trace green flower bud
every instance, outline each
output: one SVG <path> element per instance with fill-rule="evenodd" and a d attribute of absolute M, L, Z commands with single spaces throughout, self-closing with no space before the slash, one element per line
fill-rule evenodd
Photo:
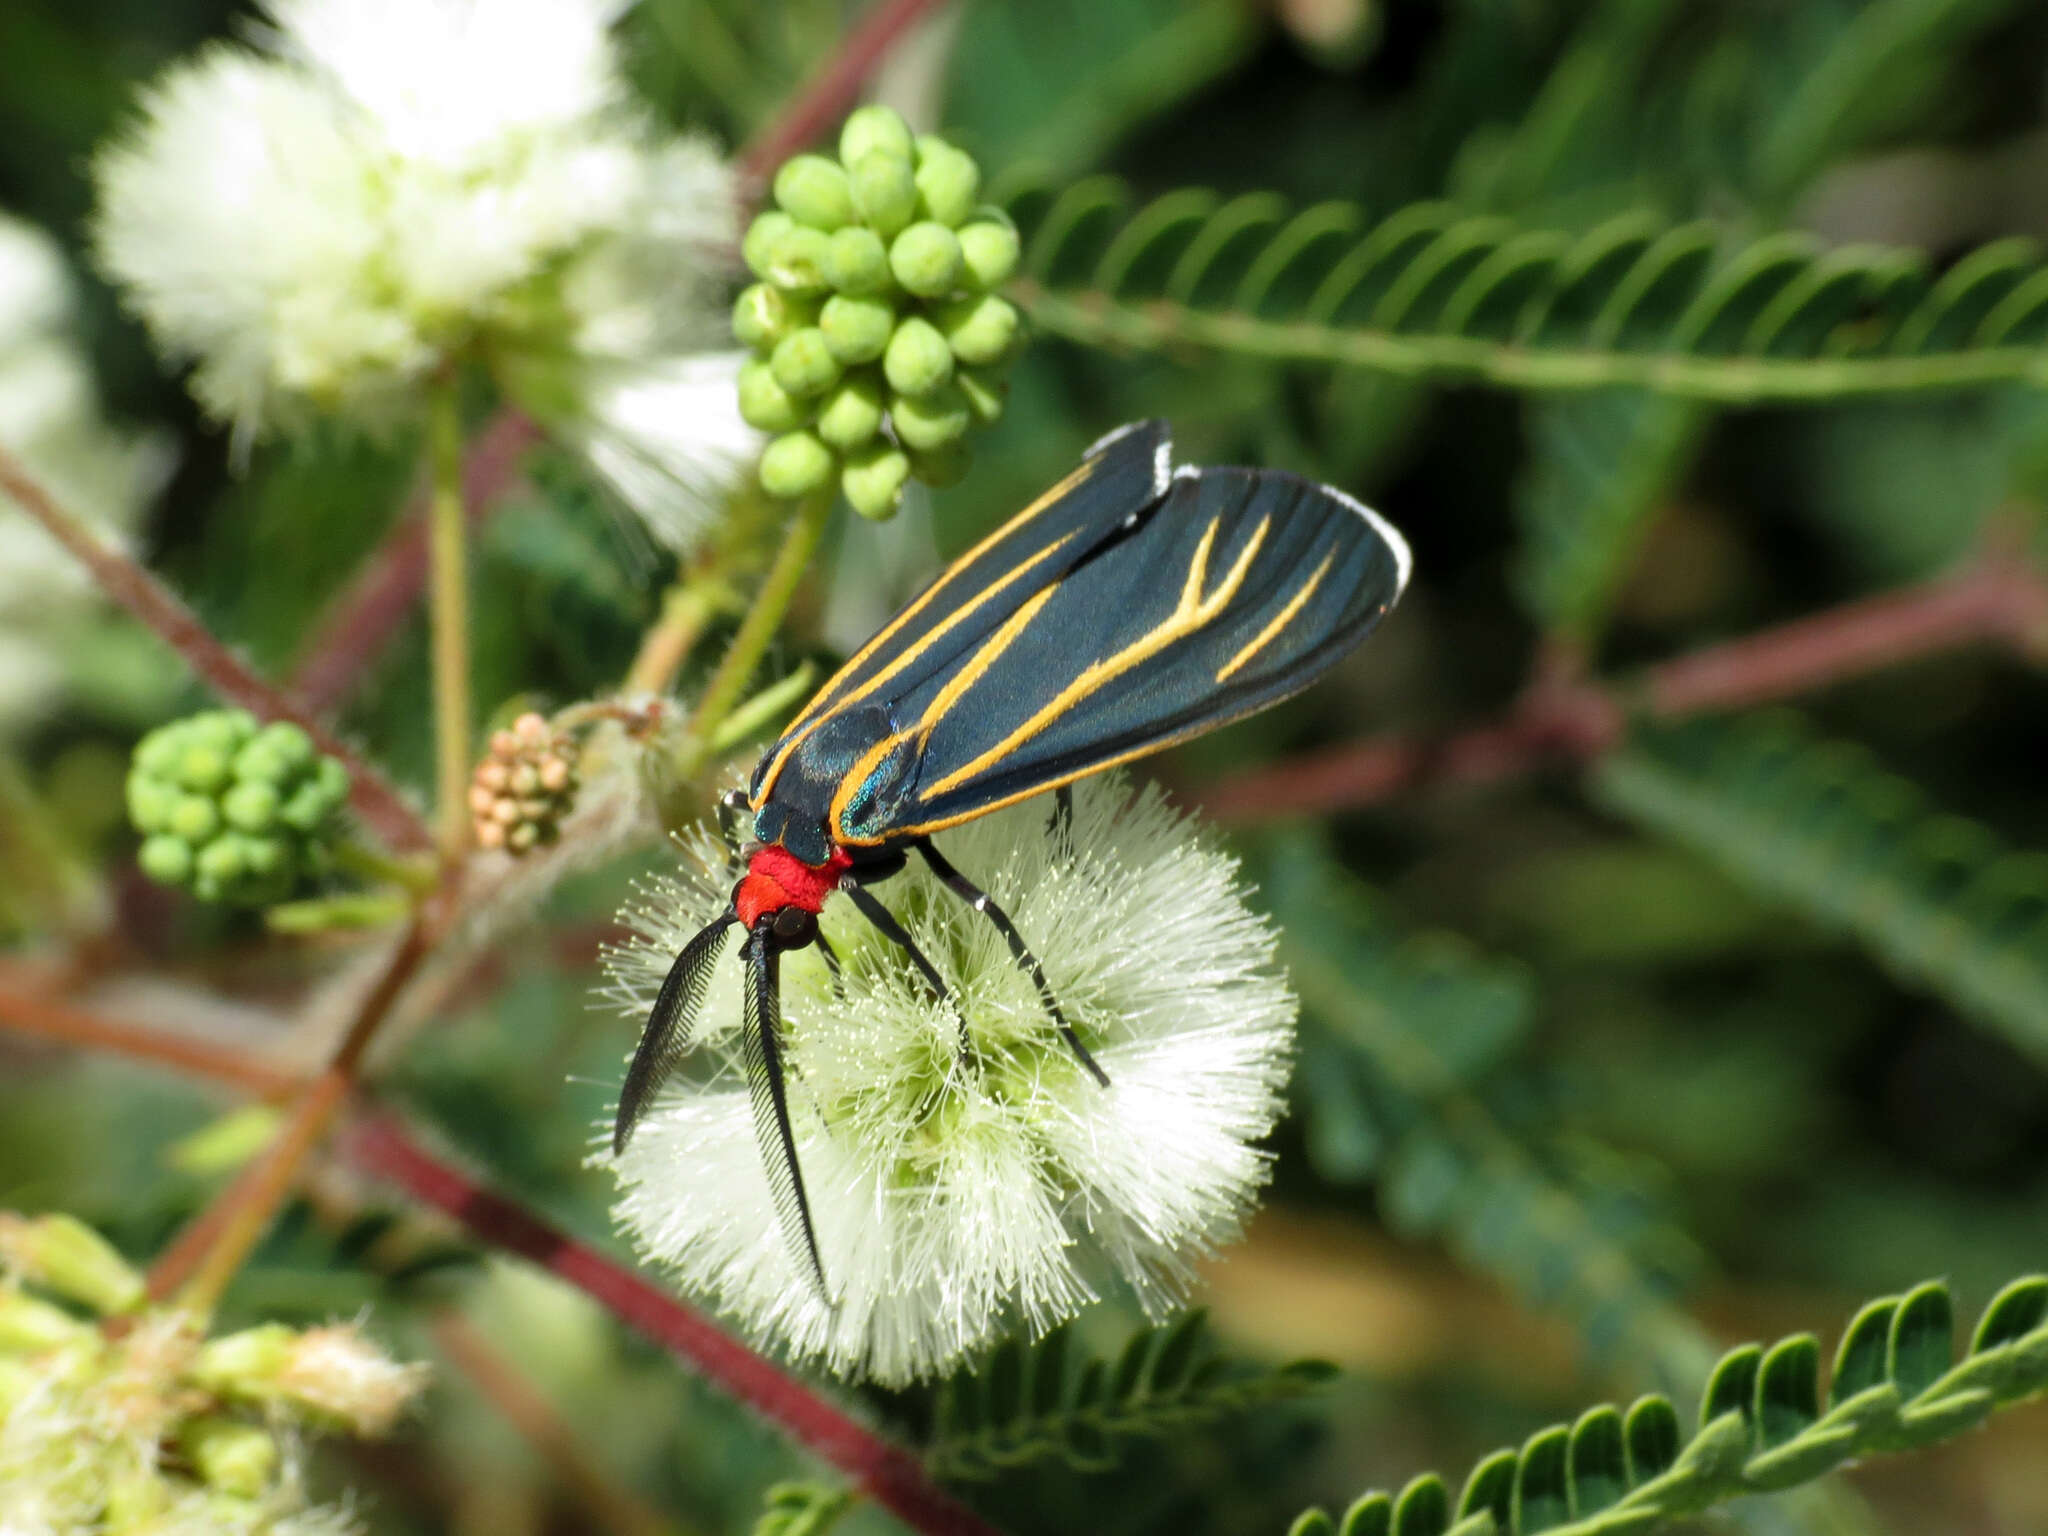
<path fill-rule="evenodd" d="M 186 746 L 178 759 L 176 781 L 184 787 L 197 792 L 206 793 L 218 790 L 227 782 L 230 772 L 230 760 L 224 752 L 211 745 L 195 742 Z"/>
<path fill-rule="evenodd" d="M 875 442 L 849 452 L 841 478 L 841 485 L 849 503 L 860 515 L 872 519 L 885 519 L 894 512 L 910 472 L 910 460 L 902 449 L 886 442 Z"/>
<path fill-rule="evenodd" d="M 189 717 L 182 723 L 189 742 L 210 747 L 229 756 L 256 732 L 256 720 L 247 710 L 206 711 Z"/>
<path fill-rule="evenodd" d="M 242 839 L 234 835 L 215 836 L 197 851 L 196 877 L 199 882 L 210 882 L 218 891 L 225 892 L 242 877 L 248 868 Z"/>
<path fill-rule="evenodd" d="M 942 334 L 928 320 L 913 316 L 897 326 L 888 343 L 884 356 L 884 373 L 891 389 L 899 395 L 914 396 L 928 392 L 949 381 L 954 369 L 953 355 Z"/>
<path fill-rule="evenodd" d="M 913 221 L 918 215 L 919 192 L 909 158 L 880 151 L 872 151 L 848 163 L 852 200 L 863 221 L 885 238 L 894 236 Z"/>
<path fill-rule="evenodd" d="M 952 230 L 941 224 L 926 220 L 911 225 L 892 241 L 889 255 L 890 267 L 897 280 L 908 292 L 923 297 L 938 297 L 950 292 L 957 286 L 962 262 L 960 241 Z"/>
<path fill-rule="evenodd" d="M 989 370 L 958 369 L 954 379 L 964 396 L 975 422 L 984 426 L 990 425 L 1000 418 L 1006 402 L 1009 383 Z"/>
<path fill-rule="evenodd" d="M 830 285 L 824 272 L 831 239 L 824 231 L 802 225 L 792 225 L 775 242 L 770 252 L 768 278 L 778 286 L 795 293 L 815 293 L 824 291 Z"/>
<path fill-rule="evenodd" d="M 133 764 L 146 775 L 157 780 L 168 780 L 173 777 L 183 748 L 182 732 L 174 724 L 151 732 L 136 746 Z"/>
<path fill-rule="evenodd" d="M 948 304 L 939 312 L 937 319 L 949 346 L 960 362 L 973 366 L 987 366 L 1001 361 L 1010 351 L 1017 338 L 1020 322 L 1017 310 L 1006 300 L 996 295 L 986 294 Z"/>
<path fill-rule="evenodd" d="M 985 290 L 994 288 L 1007 280 L 1016 270 L 1020 253 L 1019 236 L 1008 224 L 978 217 L 959 230 L 964 278 L 971 285 Z"/>
<path fill-rule="evenodd" d="M 176 836 L 161 834 L 146 838 L 138 851 L 138 865 L 150 879 L 165 885 L 182 886 L 190 880 L 193 868 L 193 855 L 191 845 Z"/>
<path fill-rule="evenodd" d="M 263 745 L 291 772 L 296 772 L 312 765 L 318 755 L 311 739 L 301 727 L 288 721 L 276 721 L 264 727 L 255 740 Z"/>
<path fill-rule="evenodd" d="M 28 1355 L 37 1354 L 90 1338 L 96 1331 L 93 1325 L 75 1318 L 58 1306 L 10 1288 L 0 1287 L 0 1352 Z"/>
<path fill-rule="evenodd" d="M 834 465 L 833 454 L 818 437 L 808 431 L 794 431 L 775 438 L 765 450 L 760 465 L 760 484 L 772 495 L 787 498 L 803 496 L 823 486 L 830 478 Z"/>
<path fill-rule="evenodd" d="M 879 382 L 871 372 L 864 371 L 849 376 L 827 397 L 819 413 L 816 425 L 817 436 L 832 447 L 844 450 L 860 446 L 875 437 L 881 426 L 883 411 L 883 394 Z"/>
<path fill-rule="evenodd" d="M 214 836 L 220 825 L 220 817 L 215 800 L 199 795 L 186 795 L 179 798 L 172 810 L 167 829 L 169 833 L 195 846 Z"/>
<path fill-rule="evenodd" d="M 922 451 L 937 449 L 965 435 L 970 419 L 968 403 L 956 384 L 950 382 L 919 396 L 896 396 L 890 403 L 891 423 L 896 436 L 909 449 Z"/>
<path fill-rule="evenodd" d="M 742 417 L 749 425 L 766 432 L 788 431 L 805 424 L 811 411 L 808 403 L 798 401 L 777 382 L 767 360 L 751 359 L 740 368 L 738 384 L 739 409 Z"/>
<path fill-rule="evenodd" d="M 793 328 L 814 322 L 809 303 L 765 283 L 756 283 L 742 291 L 735 303 L 732 318 L 734 334 L 743 344 L 765 352 Z"/>
<path fill-rule="evenodd" d="M 784 211 L 771 209 L 758 214 L 750 225 L 743 239 L 742 254 L 746 266 L 759 278 L 773 281 L 773 253 L 776 245 L 797 223 Z"/>
<path fill-rule="evenodd" d="M 170 785 L 148 774 L 139 753 L 125 784 L 125 796 L 131 820 L 135 827 L 146 834 L 164 831 L 179 797 L 177 791 Z"/>
<path fill-rule="evenodd" d="M 822 330 L 816 327 L 806 327 L 789 334 L 776 344 L 770 359 L 774 380 L 790 395 L 803 398 L 819 395 L 836 383 L 842 370 Z"/>
<path fill-rule="evenodd" d="M 850 167 L 873 151 L 879 151 L 909 163 L 914 151 L 913 137 L 905 121 L 894 109 L 882 104 L 870 104 L 858 108 L 848 115 L 841 129 L 838 145 L 841 160 Z"/>
<path fill-rule="evenodd" d="M 281 1460 L 275 1437 L 261 1427 L 218 1415 L 200 1415 L 188 1420 L 178 1431 L 177 1444 L 182 1457 L 209 1487 L 234 1497 L 255 1499 L 268 1488 Z"/>
<path fill-rule="evenodd" d="M 854 212 L 846 173 L 839 163 L 820 154 L 800 154 L 783 163 L 774 177 L 773 190 L 775 202 L 801 224 L 830 232 L 851 221 Z"/>
<path fill-rule="evenodd" d="M 262 1399 L 272 1391 L 276 1380 L 290 1365 L 297 1335 L 282 1323 L 265 1323 L 238 1332 L 211 1338 L 201 1347 L 186 1373 L 194 1384 L 218 1396 L 241 1400 Z"/>
<path fill-rule="evenodd" d="M 826 272 L 834 288 L 845 294 L 879 294 L 889 287 L 891 279 L 887 250 L 880 236 L 873 229 L 855 225 L 838 230 L 831 238 L 826 261 Z"/>
<path fill-rule="evenodd" d="M 291 794 L 277 813 L 277 820 L 293 830 L 308 835 L 317 832 L 337 808 L 336 799 L 317 782 L 309 782 L 302 785 Z"/>
<path fill-rule="evenodd" d="M 233 766 L 234 777 L 238 782 L 247 783 L 260 782 L 280 785 L 293 777 L 291 768 L 271 744 L 259 738 L 245 745 L 236 755 Z"/>
<path fill-rule="evenodd" d="M 291 859 L 291 847 L 282 836 L 244 835 L 240 838 L 244 859 L 252 876 L 267 880 L 289 873 Z"/>
<path fill-rule="evenodd" d="M 980 174 L 978 166 L 971 156 L 935 136 L 927 135 L 918 141 L 918 161 L 915 179 L 922 209 L 926 217 L 948 226 L 958 226 L 966 222 L 974 211 L 980 190 Z"/>
<path fill-rule="evenodd" d="M 935 488 L 942 488 L 956 484 L 964 478 L 971 464 L 972 455 L 963 440 L 957 440 L 932 450 L 916 452 L 911 455 L 912 472 L 919 481 Z"/>
<path fill-rule="evenodd" d="M 825 303 L 821 311 L 819 325 L 826 344 L 841 363 L 852 365 L 874 361 L 882 356 L 896 327 L 896 312 L 885 300 L 836 294 Z"/>
<path fill-rule="evenodd" d="M 313 782 L 334 809 L 338 809 L 349 798 L 350 784 L 347 770 L 338 758 L 321 756 L 313 767 Z"/>
<path fill-rule="evenodd" d="M 280 804 L 280 796 L 273 784 L 257 780 L 238 783 L 220 802 L 228 823 L 242 831 L 263 832 L 273 824 Z"/>
<path fill-rule="evenodd" d="M 139 1305 L 146 1298 L 143 1279 L 102 1235 L 73 1216 L 57 1212 L 30 1219 L 0 1212 L 0 1255 L 10 1270 L 48 1290 L 108 1317 L 124 1313 Z"/>

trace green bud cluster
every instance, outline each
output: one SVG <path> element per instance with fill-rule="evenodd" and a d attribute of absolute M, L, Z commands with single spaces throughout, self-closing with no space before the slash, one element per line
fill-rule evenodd
<path fill-rule="evenodd" d="M 772 187 L 776 206 L 755 218 L 743 241 L 743 257 L 758 280 L 738 297 L 733 316 L 735 333 L 755 353 L 739 375 L 740 410 L 747 422 L 773 435 L 760 463 L 761 484 L 773 495 L 795 497 L 821 489 L 836 475 L 850 503 L 866 517 L 891 515 L 910 477 L 938 487 L 956 482 L 967 470 L 966 432 L 1001 416 L 1006 389 L 1003 373 L 1020 340 L 1020 314 L 995 291 L 1014 273 L 1020 251 L 1016 230 L 999 209 L 980 203 L 980 171 L 972 157 L 935 135 L 916 137 L 891 109 L 873 104 L 854 111 L 842 128 L 837 155 L 800 154 L 779 168 Z"/>
<path fill-rule="evenodd" d="M 348 795 L 348 777 L 340 761 L 319 754 L 304 730 L 285 721 L 262 726 L 245 710 L 205 711 L 158 728 L 138 743 L 126 783 L 130 819 L 144 838 L 137 860 L 146 874 L 161 883 L 187 888 L 203 900 L 239 905 L 266 905 L 280 900 L 318 864 L 336 814 Z"/>

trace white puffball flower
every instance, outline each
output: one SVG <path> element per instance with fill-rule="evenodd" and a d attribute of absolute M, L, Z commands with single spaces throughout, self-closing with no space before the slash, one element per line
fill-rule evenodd
<path fill-rule="evenodd" d="M 461 358 L 482 361 L 514 402 L 579 446 L 663 543 L 687 549 L 759 440 L 738 419 L 735 392 L 657 422 L 608 414 L 730 341 L 723 298 L 738 216 L 732 172 L 708 142 L 665 132 L 631 101 L 611 27 L 623 7 L 614 0 L 269 0 L 253 46 L 218 44 L 171 68 L 142 95 L 140 119 L 96 159 L 98 257 L 169 360 L 190 366 L 199 403 L 233 428 L 238 446 L 330 413 L 372 430 L 406 418 L 429 381 Z M 638 446 L 632 474 L 614 473 L 620 442 Z"/>
<path fill-rule="evenodd" d="M 1290 1060 L 1297 1003 L 1274 962 L 1274 931 L 1247 904 L 1235 864 L 1159 794 L 1108 776 L 1076 785 L 1071 827 L 1056 831 L 1045 796 L 942 833 L 942 852 L 1007 911 L 1042 963 L 1054 993 L 1111 1081 L 1101 1087 L 1075 1059 L 997 930 L 912 858 L 905 872 L 871 887 L 931 958 L 966 1009 L 973 1064 L 960 1063 L 957 1015 L 925 992 L 909 960 L 839 896 L 827 901 L 821 927 L 843 962 L 843 993 L 836 993 L 815 947 L 782 958 L 783 1035 L 794 1133 L 831 1301 L 784 1238 L 763 1168 L 741 1061 L 741 954 L 729 937 L 695 1028 L 697 1074 L 658 1095 L 620 1157 L 599 1153 L 623 1185 L 615 1215 L 644 1253 L 766 1345 L 839 1373 L 898 1384 L 940 1372 L 1019 1325 L 1039 1334 L 1074 1314 L 1117 1278 L 1157 1317 L 1182 1301 L 1195 1281 L 1191 1262 L 1235 1236 L 1267 1175 L 1269 1156 L 1255 1145 L 1277 1121 Z M 701 830 L 680 840 L 685 865 L 622 915 L 635 936 L 608 955 L 609 999 L 642 1021 L 678 949 L 727 905 L 738 867 L 719 840 Z"/>
<path fill-rule="evenodd" d="M 119 432 L 104 420 L 90 368 L 75 338 L 73 279 L 54 240 L 34 226 L 0 213 L 0 444 L 62 508 L 118 544 L 132 533 L 167 464 L 167 451 L 159 440 Z M 61 689 L 73 639 L 103 606 L 89 575 L 25 512 L 0 493 L 0 737 L 32 721 Z"/>

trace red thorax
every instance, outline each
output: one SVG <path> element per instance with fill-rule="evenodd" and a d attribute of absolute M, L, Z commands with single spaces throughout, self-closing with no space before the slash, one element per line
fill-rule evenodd
<path fill-rule="evenodd" d="M 748 872 L 734 888 L 733 909 L 741 924 L 750 930 L 759 918 L 792 906 L 814 914 L 821 912 L 825 900 L 837 887 L 839 879 L 851 865 L 851 856 L 836 847 L 823 865 L 806 864 L 780 845 L 767 845 L 755 851 L 749 859 Z"/>

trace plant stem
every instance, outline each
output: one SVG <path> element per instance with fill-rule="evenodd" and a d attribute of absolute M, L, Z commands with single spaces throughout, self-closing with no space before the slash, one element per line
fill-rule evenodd
<path fill-rule="evenodd" d="M 82 927 L 97 903 L 100 886 L 94 870 L 62 830 L 50 806 L 11 752 L 0 748 L 0 869 L 6 870 L 6 881 L 0 884 L 0 919 L 10 919 L 18 929 L 52 931 Z"/>
<path fill-rule="evenodd" d="M 429 396 L 428 452 L 432 485 L 430 500 L 430 597 L 437 778 L 436 810 L 440 852 L 452 864 L 463 853 L 470 831 L 467 791 L 470 768 L 471 721 L 467 554 L 464 506 L 459 378 L 451 371 L 435 384 Z"/>
<path fill-rule="evenodd" d="M 913 1529 L 931 1536 L 998 1536 L 991 1526 L 932 1482 L 917 1456 L 883 1438 L 824 1399 L 802 1381 L 756 1354 L 694 1309 L 476 1181 L 422 1147 L 393 1116 L 375 1113 L 352 1125 L 341 1146 L 350 1161 L 458 1220 L 480 1240 L 543 1268 L 586 1293 L 620 1320 L 662 1345 L 724 1391 L 777 1424 L 796 1441 L 844 1473 L 863 1493 Z"/>
<path fill-rule="evenodd" d="M 430 486 L 412 500 L 383 541 L 366 559 L 305 644 L 292 677 L 292 690 L 308 710 L 325 716 L 335 711 L 381 654 L 415 606 L 426 584 L 429 559 Z M 500 410 L 475 436 L 466 453 L 462 481 L 468 524 L 475 530 L 496 509 L 528 449 L 541 439 L 540 428 L 522 412 L 508 408 Z"/>
<path fill-rule="evenodd" d="M 332 845 L 331 853 L 337 868 L 366 880 L 393 885 L 420 896 L 430 893 L 438 886 L 438 875 L 429 861 L 393 856 L 382 850 L 352 839 L 341 839 Z"/>
<path fill-rule="evenodd" d="M 249 1051 L 215 1044 L 206 1040 L 106 1018 L 36 995 L 33 987 L 0 971 L 0 1028 L 9 1033 L 71 1047 L 106 1051 L 132 1060 L 147 1061 L 224 1085 L 262 1095 L 282 1094 L 299 1084 L 297 1076 L 265 1065 Z"/>
<path fill-rule="evenodd" d="M 621 692 L 629 696 L 665 693 L 719 607 L 718 593 L 723 584 L 704 576 L 693 576 L 674 585 L 665 595 L 660 617 L 646 632 L 637 653 L 621 683 Z"/>
<path fill-rule="evenodd" d="M 797 506 L 789 529 L 729 649 L 710 678 L 686 726 L 677 764 L 679 777 L 686 781 L 700 773 L 709 755 L 712 737 L 741 698 L 755 669 L 779 627 L 819 541 L 832 504 L 831 490 L 822 490 L 803 499 Z"/>
<path fill-rule="evenodd" d="M 11 497 L 90 572 L 107 594 L 174 649 L 215 693 L 267 720 L 288 720 L 304 728 L 322 753 L 339 759 L 349 771 L 353 809 L 382 836 L 400 848 L 430 845 L 431 834 L 396 789 L 292 697 L 261 676 L 210 631 L 182 600 L 146 569 L 57 505 L 8 453 L 0 449 L 0 491 Z"/>
<path fill-rule="evenodd" d="M 1450 783 L 1486 783 L 1597 755 L 1620 742 L 1631 709 L 1665 720 L 1774 702 L 1940 651 L 1991 641 L 2031 655 L 2048 629 L 2048 580 L 2019 558 L 1996 552 L 1958 574 L 1851 603 L 1664 662 L 1620 682 L 1550 680 L 1504 718 L 1432 736 L 1390 733 L 1231 776 L 1195 794 L 1206 812 L 1220 821 L 1244 825 L 1371 805 L 1409 788 Z"/>

